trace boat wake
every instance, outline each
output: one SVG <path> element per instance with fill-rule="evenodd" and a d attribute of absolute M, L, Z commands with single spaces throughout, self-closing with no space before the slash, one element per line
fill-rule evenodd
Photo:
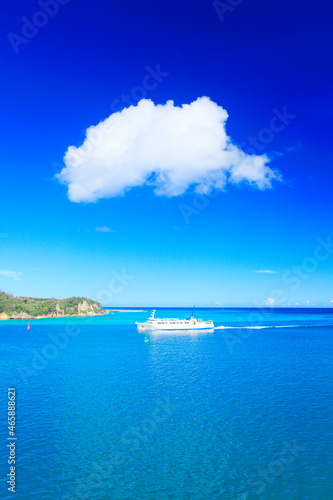
<path fill-rule="evenodd" d="M 298 325 L 271 325 L 249 326 L 215 326 L 214 328 L 215 330 L 220 329 L 266 329 L 287 328 L 322 328 L 333 327 L 333 325 L 304 325 L 300 324 Z"/>

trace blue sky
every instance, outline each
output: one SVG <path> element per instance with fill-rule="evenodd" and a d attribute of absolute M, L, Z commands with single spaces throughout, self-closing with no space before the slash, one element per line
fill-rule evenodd
<path fill-rule="evenodd" d="M 332 282 L 333 260 L 329 239 L 332 229 L 332 150 L 331 146 L 333 65 L 332 32 L 333 7 L 330 2 L 245 0 L 215 7 L 213 2 L 197 0 L 161 3 L 149 1 L 101 2 L 63 0 L 44 4 L 44 9 L 53 14 L 40 15 L 43 3 L 23 1 L 7 4 L 1 17 L 2 103 L 2 156 L 0 194 L 1 213 L 0 232 L 0 289 L 18 295 L 66 297 L 84 295 L 114 306 L 145 305 L 261 306 L 265 304 L 333 306 Z M 198 195 L 192 185 L 178 196 L 156 195 L 153 186 L 145 184 L 90 202 L 69 200 L 66 186 L 53 177 L 64 167 L 63 158 L 69 146 L 79 147 L 85 141 L 85 130 L 144 97 L 164 106 L 171 99 L 176 107 L 191 103 L 203 95 L 227 111 L 226 132 L 236 147 L 249 155 L 268 155 L 270 168 L 280 173 L 280 180 L 273 180 L 271 188 L 261 189 L 246 182 L 230 183 L 208 196 Z"/>

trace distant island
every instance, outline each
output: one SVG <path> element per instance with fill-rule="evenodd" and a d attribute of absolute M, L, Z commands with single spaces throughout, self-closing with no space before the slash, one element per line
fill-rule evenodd
<path fill-rule="evenodd" d="M 66 299 L 44 298 L 22 297 L 16 297 L 7 293 L 0 291 L 0 320 L 15 319 L 35 319 L 51 317 L 82 316 L 107 315 L 109 311 L 102 310 L 102 307 L 100 303 L 84 297 L 73 297 Z"/>

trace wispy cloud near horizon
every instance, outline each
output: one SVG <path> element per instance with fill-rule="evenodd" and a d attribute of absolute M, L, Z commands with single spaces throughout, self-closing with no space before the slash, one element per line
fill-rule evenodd
<path fill-rule="evenodd" d="M 268 166 L 270 159 L 265 155 L 247 154 L 235 145 L 226 132 L 227 111 L 207 97 L 202 97 L 189 104 L 176 107 L 171 99 L 164 105 L 156 105 L 151 100 L 143 99 L 136 105 L 112 114 L 105 120 L 87 129 L 83 145 L 79 147 L 69 146 L 64 158 L 65 168 L 55 177 L 62 183 L 68 186 L 68 197 L 73 202 L 95 202 L 100 199 L 121 196 L 134 187 L 152 186 L 156 195 L 170 197 L 182 195 L 191 187 L 198 193 L 204 194 L 214 189 L 223 191 L 227 184 L 237 184 L 246 183 L 262 190 L 272 187 L 272 180 L 282 180 L 279 172 Z"/>
<path fill-rule="evenodd" d="M 95 231 L 99 232 L 110 233 L 115 233 L 115 231 L 110 228 L 106 226 L 101 226 L 103 227 L 97 227 L 96 226 Z"/>
<path fill-rule="evenodd" d="M 13 281 L 18 281 L 22 279 L 23 273 L 19 272 L 10 271 L 6 270 L 0 270 L 0 275 L 15 280 Z"/>
<path fill-rule="evenodd" d="M 278 272 L 271 270 L 255 270 L 251 272 L 257 273 L 268 274 L 275 274 Z"/>

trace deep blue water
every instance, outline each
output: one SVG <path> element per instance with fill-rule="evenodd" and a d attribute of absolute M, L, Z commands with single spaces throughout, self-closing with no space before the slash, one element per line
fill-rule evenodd
<path fill-rule="evenodd" d="M 25 321 L 0 322 L 1 428 L 1 498 L 75 499 L 140 499 L 144 500 L 177 499 L 191 500 L 228 499 L 320 500 L 333 498 L 332 457 L 333 415 L 333 376 L 332 365 L 333 343 L 333 310 L 278 310 L 266 311 L 227 309 L 196 310 L 197 317 L 214 320 L 216 326 L 228 327 L 209 333 L 173 333 L 149 334 L 149 343 L 144 343 L 144 335 L 137 333 L 134 322 L 146 319 L 150 312 L 142 313 L 115 313 L 106 317 L 41 320 L 31 321 L 31 331 L 27 331 Z M 6 413 L 8 387 L 16 387 L 17 419 L 16 471 L 17 475 L 16 494 L 7 491 L 8 455 Z M 159 309 L 155 315 L 166 317 L 184 317 L 190 311 Z"/>

